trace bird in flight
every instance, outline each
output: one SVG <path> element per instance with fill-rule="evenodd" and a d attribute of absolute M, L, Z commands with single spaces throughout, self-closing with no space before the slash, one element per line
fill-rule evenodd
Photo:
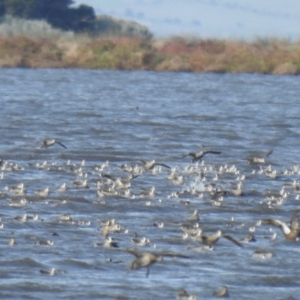
<path fill-rule="evenodd" d="M 150 170 L 154 168 L 154 167 L 158 165 L 161 166 L 171 169 L 168 165 L 160 163 L 156 163 L 156 161 L 154 160 L 150 161 L 146 161 L 142 159 L 143 160 L 139 160 L 144 164 L 144 169 L 146 170 Z"/>
<path fill-rule="evenodd" d="M 58 144 L 64 148 L 68 149 L 67 148 L 64 144 L 63 144 L 55 139 L 45 139 L 44 141 L 43 139 L 42 146 L 42 147 L 47 148 L 54 145 L 54 144 Z"/>
<path fill-rule="evenodd" d="M 275 226 L 280 228 L 284 235 L 286 240 L 296 240 L 299 236 L 300 231 L 300 227 L 299 220 L 300 210 L 297 210 L 294 214 L 289 223 L 284 222 L 276 219 L 264 219 L 262 220 L 262 224 L 267 224 Z"/>
<path fill-rule="evenodd" d="M 199 152 L 191 152 L 183 156 L 182 159 L 188 156 L 192 156 L 193 157 L 192 161 L 193 163 L 200 160 L 205 156 L 203 155 L 210 154 L 221 154 L 221 152 L 220 151 L 206 150 L 202 150 Z"/>
<path fill-rule="evenodd" d="M 131 262 L 128 272 L 132 270 L 140 269 L 141 268 L 147 268 L 146 276 L 147 278 L 150 272 L 150 266 L 155 263 L 163 261 L 163 256 L 170 257 L 174 257 L 189 258 L 189 256 L 184 255 L 168 251 L 156 252 L 148 252 L 140 251 L 136 249 L 132 248 L 128 248 L 123 250 L 135 256 L 137 258 Z"/>
<path fill-rule="evenodd" d="M 249 164 L 265 164 L 266 162 L 266 158 L 272 154 L 273 152 L 273 150 L 269 150 L 269 151 L 263 154 L 257 155 L 253 155 L 248 157 L 247 160 Z"/>
<path fill-rule="evenodd" d="M 216 233 L 209 235 L 201 235 L 202 242 L 207 245 L 212 246 L 221 238 L 219 237 L 223 237 L 237 245 L 237 246 L 242 247 L 244 246 L 239 242 L 233 238 L 229 235 L 222 233 L 221 229 L 220 231 L 219 229 Z"/>

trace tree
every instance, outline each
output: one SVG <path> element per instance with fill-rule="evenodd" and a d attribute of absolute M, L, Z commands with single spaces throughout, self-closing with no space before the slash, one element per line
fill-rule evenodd
<path fill-rule="evenodd" d="M 53 26 L 64 30 L 85 31 L 92 31 L 94 27 L 94 22 L 96 18 L 95 13 L 93 8 L 87 5 L 81 5 L 78 7 L 69 7 L 75 2 L 72 0 L 0 0 L 0 16 L 6 14 L 26 19 L 44 19 Z"/>

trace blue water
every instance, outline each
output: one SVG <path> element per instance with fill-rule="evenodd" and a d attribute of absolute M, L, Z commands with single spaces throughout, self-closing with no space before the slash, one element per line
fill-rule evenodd
<path fill-rule="evenodd" d="M 299 254 L 299 241 L 285 241 L 280 229 L 266 225 L 256 227 L 255 236 L 258 242 L 245 244 L 240 248 L 223 238 L 215 245 L 213 251 L 197 252 L 186 248 L 200 243 L 182 239 L 180 226 L 195 209 L 199 209 L 200 225 L 205 233 L 213 233 L 219 228 L 238 240 L 248 235 L 250 227 L 263 218 L 275 218 L 288 221 L 299 207 L 296 191 L 291 187 L 281 204 L 269 203 L 267 197 L 271 191 L 278 193 L 283 185 L 299 180 L 298 174 L 300 125 L 298 98 L 300 93 L 299 77 L 238 74 L 206 74 L 109 71 L 0 69 L 1 120 L 0 157 L 7 164 L 17 164 L 21 169 L 11 170 L 2 167 L 3 177 L 0 181 L 0 216 L 4 226 L 0 231 L 0 265 L 1 299 L 176 299 L 177 289 L 183 288 L 200 299 L 209 299 L 214 291 L 226 285 L 232 299 L 279 299 L 290 296 L 298 297 L 300 281 L 298 264 Z M 164 167 L 158 175 L 148 171 L 132 180 L 130 189 L 134 199 L 118 196 L 97 197 L 95 184 L 106 173 L 117 177 L 129 174 L 119 169 L 122 164 L 142 166 L 141 159 L 152 160 L 177 168 L 177 174 L 183 176 L 184 184 L 177 186 L 167 179 L 168 169 Z M 150 245 L 144 247 L 136 246 L 139 250 L 156 252 L 166 250 L 185 254 L 191 258 L 168 258 L 151 266 L 149 278 L 145 277 L 146 269 L 127 271 L 134 256 L 123 250 L 134 246 L 131 241 L 134 232 L 151 240 Z M 113 218 L 121 225 L 120 233 L 111 233 L 121 247 L 117 251 L 94 246 L 94 242 L 104 242 L 99 222 Z M 232 189 L 243 175 L 244 196 L 226 196 L 219 206 L 215 206 L 208 192 L 204 191 L 206 185 L 212 182 L 220 189 Z M 191 164 L 191 156 L 181 159 L 184 154 L 198 151 L 201 145 L 206 149 L 221 151 L 220 155 L 207 154 L 201 163 Z M 248 165 L 247 158 L 255 153 L 264 154 L 269 150 L 274 150 L 263 165 Z M 273 252 L 276 256 L 265 260 L 252 258 L 252 253 L 259 249 Z M 156 195 L 152 198 L 139 198 L 140 188 L 156 187 Z M 5 189 L 22 183 L 26 186 L 26 195 L 18 196 Z M 236 173 L 219 174 L 217 182 L 213 180 L 220 166 L 236 166 Z M 45 138 L 54 138 L 66 145 L 66 149 L 57 144 L 47 148 L 40 147 Z M 258 172 L 270 166 L 277 171 L 277 179 L 272 179 Z M 13 217 L 38 214 L 38 221 L 18 222 Z M 189 174 L 185 168 L 195 166 L 198 173 L 202 170 L 207 181 L 201 181 L 197 174 Z M 88 179 L 89 188 L 75 188 L 73 181 Z M 50 188 L 50 194 L 45 198 L 34 195 L 37 189 Z M 53 239 L 53 246 L 45 247 L 35 245 L 35 241 Z M 10 202 L 26 198 L 27 205 L 19 207 L 9 206 Z M 40 269 L 49 270 L 54 267 L 58 270 L 54 276 L 40 275 Z M 63 214 L 70 214 L 74 222 L 66 223 L 58 221 Z M 101 173 L 93 168 L 107 162 L 109 166 Z M 65 182 L 69 188 L 64 192 L 57 192 L 58 186 Z M 84 159 L 83 174 L 74 173 Z M 164 228 L 154 227 L 151 223 L 164 221 Z M 199 189 L 195 196 L 189 192 L 193 186 Z M 12 237 L 18 243 L 13 246 L 7 244 Z M 47 162 L 47 167 L 40 168 L 34 164 Z M 180 192 L 179 198 L 170 198 L 171 193 Z M 182 200 L 189 200 L 189 205 L 181 204 Z M 276 232 L 276 240 L 268 239 Z"/>

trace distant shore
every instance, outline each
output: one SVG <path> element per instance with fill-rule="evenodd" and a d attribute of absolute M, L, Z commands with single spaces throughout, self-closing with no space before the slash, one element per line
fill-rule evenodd
<path fill-rule="evenodd" d="M 49 68 L 73 68 L 96 69 L 131 70 L 141 70 L 191 72 L 241 73 L 280 74 L 288 74 L 295 75 L 300 74 L 300 43 L 274 39 L 258 39 L 252 42 L 175 37 L 162 40 L 146 40 L 135 38 L 114 37 L 92 38 L 81 36 L 66 39 L 60 38 L 55 40 L 22 36 L 0 36 L 0 67 Z"/>

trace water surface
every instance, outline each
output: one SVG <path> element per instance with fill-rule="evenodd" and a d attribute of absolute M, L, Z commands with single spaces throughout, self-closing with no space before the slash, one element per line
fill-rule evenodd
<path fill-rule="evenodd" d="M 298 103 L 300 91 L 298 77 L 292 76 L 235 75 L 71 70 L 47 70 L 0 69 L 1 121 L 0 158 L 9 163 L 19 164 L 20 170 L 3 170 L 3 178 L 0 182 L 1 198 L 1 217 L 4 227 L 0 232 L 1 261 L 0 266 L 1 298 L 13 299 L 175 299 L 179 287 L 204 299 L 210 298 L 214 290 L 227 285 L 232 299 L 280 299 L 290 296 L 296 297 L 299 290 L 299 242 L 286 241 L 278 228 L 266 226 L 256 226 L 256 243 L 248 243 L 241 249 L 225 239 L 221 239 L 212 251 L 199 253 L 186 248 L 192 241 L 183 240 L 180 226 L 195 209 L 199 209 L 200 224 L 204 232 L 211 233 L 220 228 L 237 239 L 244 238 L 259 219 L 273 217 L 288 221 L 300 205 L 293 188 L 280 205 L 267 203 L 269 191 L 279 192 L 282 186 L 300 178 L 298 173 L 300 125 Z M 118 241 L 121 250 L 132 246 L 131 238 L 135 232 L 150 239 L 152 244 L 139 249 L 150 251 L 168 250 L 189 255 L 189 259 L 169 258 L 152 266 L 147 279 L 143 269 L 126 273 L 133 256 L 125 252 L 94 247 L 94 242 L 103 242 L 104 238 L 99 230 L 100 222 L 114 218 L 121 226 L 121 232 L 110 235 Z M 184 185 L 177 186 L 167 179 L 168 171 L 164 166 L 158 175 L 146 172 L 132 181 L 131 191 L 135 199 L 118 196 L 97 197 L 95 183 L 105 174 L 124 176 L 129 174 L 119 169 L 122 164 L 141 165 L 140 159 L 153 160 L 177 168 L 177 174 L 184 177 Z M 230 189 L 236 185 L 240 176 L 245 175 L 243 182 L 244 196 L 227 196 L 217 207 L 205 190 L 222 165 L 236 166 L 237 172 L 221 174 L 215 184 L 221 189 Z M 201 145 L 207 149 L 222 151 L 220 155 L 206 155 L 202 163 L 197 164 L 197 172 L 203 171 L 206 181 L 201 181 L 197 173 L 189 174 L 185 169 L 192 166 L 191 157 L 181 158 L 186 153 L 199 151 Z M 264 165 L 248 165 L 246 158 L 255 152 L 264 153 L 271 149 L 275 150 Z M 74 171 L 84 159 L 82 171 L 89 183 L 89 188 L 75 188 L 72 181 L 85 179 Z M 23 182 L 27 188 L 25 196 L 16 196 L 4 189 Z M 259 249 L 275 252 L 275 257 L 263 260 L 251 258 L 252 253 Z M 46 149 L 40 147 L 44 138 L 54 138 L 66 145 L 67 150 L 57 144 Z M 270 165 L 279 173 L 276 179 L 271 179 L 257 171 Z M 156 196 L 152 198 L 139 198 L 140 188 L 149 188 L 156 186 Z M 40 216 L 38 221 L 17 222 L 14 217 L 26 214 Z M 46 187 L 50 188 L 50 195 L 44 198 L 35 196 L 35 191 Z M 53 276 L 42 276 L 38 270 L 56 268 L 59 272 Z M 35 241 L 51 239 L 55 242 L 51 247 L 36 246 Z M 23 197 L 27 199 L 27 205 L 20 207 L 9 206 L 10 201 L 18 201 Z M 62 214 L 71 214 L 74 223 L 58 222 Z M 102 173 L 93 169 L 107 161 L 109 165 Z M 65 182 L 69 188 L 64 192 L 57 192 L 58 186 Z M 157 228 L 151 224 L 162 221 L 165 227 Z M 181 192 L 179 198 L 170 198 L 171 193 Z M 7 242 L 13 237 L 17 245 L 9 246 Z M 37 165 L 45 161 L 48 167 L 40 169 Z M 189 193 L 192 187 L 198 190 L 195 196 Z M 278 235 L 274 241 L 269 239 L 275 231 Z M 189 205 L 182 204 L 181 200 L 189 200 Z"/>

